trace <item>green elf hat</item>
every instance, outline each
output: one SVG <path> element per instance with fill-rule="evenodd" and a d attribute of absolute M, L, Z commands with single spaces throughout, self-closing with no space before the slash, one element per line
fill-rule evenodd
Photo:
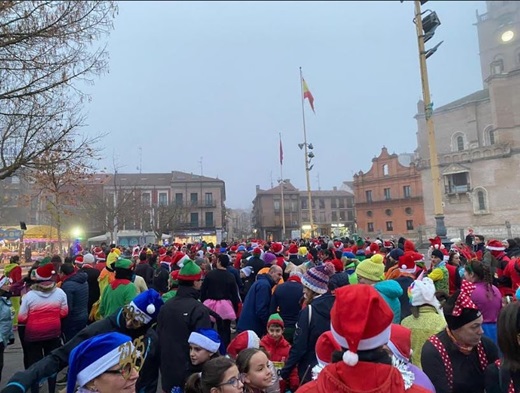
<path fill-rule="evenodd" d="M 115 263 L 115 268 L 130 269 L 132 265 L 132 261 L 127 259 L 121 258 L 122 259 L 118 259 Z"/>
<path fill-rule="evenodd" d="M 356 245 L 359 247 L 364 247 L 365 242 L 361 237 L 357 239 Z"/>
<path fill-rule="evenodd" d="M 189 259 L 184 261 L 184 265 L 180 270 L 178 276 L 178 281 L 196 281 L 200 280 L 202 275 L 202 271 L 200 267 L 192 260 Z"/>
<path fill-rule="evenodd" d="M 272 325 L 277 325 L 282 327 L 283 330 L 284 326 L 284 322 L 279 313 L 275 313 L 270 316 L 267 323 L 267 328 L 268 328 Z"/>
<path fill-rule="evenodd" d="M 43 258 L 39 264 L 38 266 L 40 266 L 38 267 L 44 266 L 51 263 L 51 257 L 47 256 L 48 257 Z"/>

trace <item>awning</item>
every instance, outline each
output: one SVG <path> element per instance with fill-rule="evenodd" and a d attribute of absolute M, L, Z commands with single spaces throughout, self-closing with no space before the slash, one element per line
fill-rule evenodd
<path fill-rule="evenodd" d="M 87 241 L 90 242 L 105 242 L 109 240 L 109 234 L 107 233 L 103 235 L 99 235 L 88 239 Z"/>
<path fill-rule="evenodd" d="M 452 164 L 442 171 L 442 175 L 449 175 L 461 173 L 469 172 L 469 169 L 459 164 Z"/>
<path fill-rule="evenodd" d="M 34 241 L 49 241 L 58 240 L 58 233 L 56 228 L 48 225 L 37 225 L 30 228 L 24 232 L 24 239 Z"/>

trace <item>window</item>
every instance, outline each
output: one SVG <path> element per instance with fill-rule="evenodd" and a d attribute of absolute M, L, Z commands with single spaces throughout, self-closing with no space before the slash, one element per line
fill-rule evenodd
<path fill-rule="evenodd" d="M 205 226 L 208 227 L 212 227 L 214 226 L 213 217 L 213 212 L 205 212 Z"/>
<path fill-rule="evenodd" d="M 339 208 L 341 209 L 345 208 L 345 202 L 343 198 L 339 198 Z"/>
<path fill-rule="evenodd" d="M 181 193 L 176 193 L 175 196 L 175 204 L 178 205 L 182 205 L 183 203 L 183 194 Z"/>
<path fill-rule="evenodd" d="M 198 217 L 198 213 L 190 213 L 190 226 L 195 227 L 197 227 L 199 225 L 198 221 L 199 221 Z"/>
<path fill-rule="evenodd" d="M 277 211 L 281 210 L 280 209 L 280 200 L 274 200 L 273 202 L 274 206 L 274 210 Z"/>
<path fill-rule="evenodd" d="M 389 174 L 388 164 L 384 164 L 382 168 L 383 170 L 383 176 L 388 176 Z"/>
<path fill-rule="evenodd" d="M 354 204 L 353 198 L 352 197 L 348 197 L 347 199 L 346 197 L 346 207 L 349 208 L 353 208 Z M 340 207 L 341 209 L 341 206 Z"/>
<path fill-rule="evenodd" d="M 343 220 L 344 222 L 346 218 L 345 217 L 345 211 L 340 211 L 339 214 L 339 221 L 343 222 Z"/>
<path fill-rule="evenodd" d="M 159 206 L 163 206 L 167 205 L 168 201 L 167 200 L 167 194 L 168 193 L 163 192 L 159 193 L 158 200 Z"/>
<path fill-rule="evenodd" d="M 208 206 L 213 206 L 213 196 L 211 192 L 207 192 L 209 193 L 205 193 L 205 205 Z"/>
<path fill-rule="evenodd" d="M 479 210 L 486 210 L 486 204 L 484 191 L 480 190 L 477 193 L 478 202 Z"/>
<path fill-rule="evenodd" d="M 196 193 L 190 193 L 190 201 L 191 205 L 196 205 L 198 201 L 198 194 Z"/>
<path fill-rule="evenodd" d="M 352 210 L 348 210 L 347 213 L 347 221 L 351 221 L 350 222 L 354 221 L 354 212 Z"/>
<path fill-rule="evenodd" d="M 413 213 L 413 211 L 411 207 L 406 207 L 405 209 L 405 213 L 408 215 L 412 215 Z"/>
<path fill-rule="evenodd" d="M 387 209 L 386 208 L 385 213 L 387 216 L 391 216 L 392 215 L 392 211 L 391 209 Z"/>
<path fill-rule="evenodd" d="M 367 231 L 370 232 L 374 232 L 374 224 L 372 222 L 368 222 L 367 225 Z"/>
<path fill-rule="evenodd" d="M 336 211 L 333 211 L 332 214 L 332 222 L 334 222 L 338 221 L 338 216 Z"/>
<path fill-rule="evenodd" d="M 337 198 L 332 198 L 331 201 L 331 208 L 337 208 Z"/>
<path fill-rule="evenodd" d="M 150 206 L 151 202 L 151 197 L 150 193 L 143 193 L 141 196 L 141 201 L 143 206 Z"/>
<path fill-rule="evenodd" d="M 389 200 L 391 199 L 391 195 L 390 188 L 385 188 L 384 191 L 384 196 L 385 200 Z"/>
<path fill-rule="evenodd" d="M 369 211 L 366 212 L 367 217 L 372 217 L 373 216 L 373 212 L 369 210 Z"/>
<path fill-rule="evenodd" d="M 494 75 L 502 74 L 504 70 L 504 64 L 502 59 L 497 59 L 491 63 L 491 74 Z"/>
<path fill-rule="evenodd" d="M 387 221 L 386 224 L 386 230 L 389 231 L 393 231 L 393 222 L 391 221 Z"/>
<path fill-rule="evenodd" d="M 458 135 L 456 140 L 457 146 L 457 151 L 463 151 L 464 149 L 464 139 L 462 135 Z"/>
<path fill-rule="evenodd" d="M 406 220 L 406 226 L 407 230 L 412 230 L 414 229 L 413 220 Z"/>
<path fill-rule="evenodd" d="M 404 198 L 411 198 L 411 187 L 408 185 L 404 186 L 403 187 L 403 192 Z"/>
<path fill-rule="evenodd" d="M 306 198 L 302 198 L 301 201 L 301 209 L 308 209 L 308 200 Z"/>
<path fill-rule="evenodd" d="M 373 202 L 372 197 L 372 191 L 370 190 L 366 190 L 368 191 L 365 191 L 366 198 L 366 202 L 369 203 Z"/>
<path fill-rule="evenodd" d="M 445 192 L 448 194 L 456 194 L 465 193 L 470 190 L 470 186 L 469 181 L 468 172 L 457 173 L 453 174 L 445 175 L 444 180 L 445 178 Z"/>
<path fill-rule="evenodd" d="M 295 213 L 296 212 L 298 211 L 297 200 L 291 200 L 291 211 Z"/>
<path fill-rule="evenodd" d="M 320 198 L 319 201 L 319 209 L 325 209 L 325 202 L 323 198 Z"/>
<path fill-rule="evenodd" d="M 488 194 L 486 189 L 482 187 L 476 187 L 473 191 L 473 208 L 475 214 L 485 214 L 489 213 L 489 209 Z"/>
<path fill-rule="evenodd" d="M 494 145 L 495 143 L 495 130 L 490 130 L 488 135 L 489 139 L 489 143 L 490 145 Z"/>

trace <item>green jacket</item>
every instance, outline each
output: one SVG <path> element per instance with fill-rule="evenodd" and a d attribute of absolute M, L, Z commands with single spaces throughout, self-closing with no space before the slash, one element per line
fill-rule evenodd
<path fill-rule="evenodd" d="M 446 328 L 446 322 L 444 316 L 438 313 L 435 307 L 428 305 L 419 306 L 419 317 L 415 318 L 412 314 L 401 321 L 401 325 L 410 329 L 411 333 L 412 363 L 421 369 L 421 353 L 424 343 L 433 335 L 438 333 Z"/>
<path fill-rule="evenodd" d="M 137 289 L 134 283 L 124 279 L 129 283 L 122 283 L 117 280 L 106 286 L 101 298 L 99 311 L 102 317 L 108 316 L 116 312 L 120 308 L 130 303 L 137 294 Z"/>

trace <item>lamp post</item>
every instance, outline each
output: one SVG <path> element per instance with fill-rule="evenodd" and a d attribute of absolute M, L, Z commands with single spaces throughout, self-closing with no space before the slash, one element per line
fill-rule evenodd
<path fill-rule="evenodd" d="M 442 43 L 442 41 L 431 49 L 425 51 L 425 42 L 429 40 L 433 35 L 436 28 L 440 23 L 435 12 L 431 12 L 422 20 L 421 5 L 426 1 L 415 0 L 415 15 L 414 22 L 416 26 L 419 52 L 420 69 L 423 95 L 425 118 L 428 135 L 431 175 L 432 179 L 434 203 L 434 215 L 436 223 L 436 233 L 441 239 L 445 239 L 447 232 L 444 221 L 444 214 L 442 200 L 441 182 L 435 135 L 433 119 L 433 104 L 431 101 L 426 59 L 432 55 Z"/>
<path fill-rule="evenodd" d="M 306 141 L 306 137 L 305 126 L 304 129 L 304 143 L 297 144 L 300 149 L 304 149 L 306 178 L 307 188 L 308 205 L 310 222 L 311 229 L 310 234 L 312 239 L 314 236 L 314 225 L 312 203 L 312 195 L 310 183 L 310 176 L 309 174 L 313 167 L 313 165 L 310 165 L 311 161 L 315 156 L 312 151 L 313 147 L 312 143 L 308 144 Z"/>

